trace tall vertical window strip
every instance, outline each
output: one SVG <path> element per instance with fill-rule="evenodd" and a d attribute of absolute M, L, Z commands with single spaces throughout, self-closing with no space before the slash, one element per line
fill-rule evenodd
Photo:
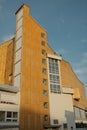
<path fill-rule="evenodd" d="M 57 59 L 49 58 L 49 72 L 50 86 L 50 91 L 55 93 L 59 93 L 60 91 L 60 80 L 59 71 L 58 60 Z"/>

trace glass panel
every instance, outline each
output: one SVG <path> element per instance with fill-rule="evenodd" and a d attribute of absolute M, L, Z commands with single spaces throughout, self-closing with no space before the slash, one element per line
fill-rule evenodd
<path fill-rule="evenodd" d="M 11 118 L 12 116 L 12 112 L 7 112 L 7 117 Z"/>
<path fill-rule="evenodd" d="M 5 111 L 0 111 L 0 122 L 4 122 L 5 120 Z"/>
<path fill-rule="evenodd" d="M 45 46 L 45 41 L 43 41 L 41 42 L 42 46 Z"/>
<path fill-rule="evenodd" d="M 44 121 L 47 121 L 48 119 L 48 115 L 45 115 L 44 117 Z"/>
<path fill-rule="evenodd" d="M 47 90 L 43 90 L 43 95 L 46 96 L 48 95 Z"/>
<path fill-rule="evenodd" d="M 18 117 L 18 113 L 17 112 L 13 112 L 13 118 L 17 118 Z"/>
<path fill-rule="evenodd" d="M 86 119 L 86 116 L 85 111 L 80 109 L 81 119 Z"/>

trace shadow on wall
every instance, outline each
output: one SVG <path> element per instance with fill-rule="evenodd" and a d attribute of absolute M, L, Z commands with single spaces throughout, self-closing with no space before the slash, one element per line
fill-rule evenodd
<path fill-rule="evenodd" d="M 66 116 L 68 130 L 76 130 L 75 121 L 74 112 L 69 111 L 65 111 L 65 118 Z"/>
<path fill-rule="evenodd" d="M 37 108 L 38 104 L 37 102 L 37 105 L 31 104 L 32 103 L 28 104 L 24 103 L 26 104 L 22 107 L 21 106 L 20 115 L 20 126 L 19 124 L 20 130 L 43 130 L 44 129 L 43 126 L 49 124 L 49 116 L 48 119 L 46 117 L 44 121 L 44 111 L 43 110 L 39 111 L 38 110 L 38 106 Z M 46 114 L 46 109 L 45 112 Z M 33 107 L 30 107 L 31 106 Z"/>

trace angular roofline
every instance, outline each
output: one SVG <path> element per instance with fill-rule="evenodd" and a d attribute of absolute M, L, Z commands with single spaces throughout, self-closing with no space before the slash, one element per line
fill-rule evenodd
<path fill-rule="evenodd" d="M 28 8 L 30 7 L 26 4 L 22 4 L 17 10 L 15 13 L 15 16 L 17 14 L 20 9 L 21 11 L 21 9 L 24 5 L 28 7 Z"/>
<path fill-rule="evenodd" d="M 10 42 L 10 41 L 15 39 L 15 37 L 12 38 L 0 43 L 0 46 L 8 42 Z"/>
<path fill-rule="evenodd" d="M 62 59 L 63 61 L 67 63 L 70 67 L 75 76 L 80 82 L 82 84 L 85 86 L 84 84 L 78 77 L 74 71 L 70 63 L 71 62 L 69 62 L 64 59 Z"/>

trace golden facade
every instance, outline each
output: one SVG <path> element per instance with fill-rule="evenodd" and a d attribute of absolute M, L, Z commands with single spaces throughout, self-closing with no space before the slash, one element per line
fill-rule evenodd
<path fill-rule="evenodd" d="M 48 70 L 48 61 L 47 54 L 57 55 L 51 48 L 47 42 L 47 37 L 46 30 L 45 30 L 31 17 L 29 13 L 29 9 L 27 5 L 24 5 L 20 7 L 16 13 L 16 28 L 15 37 L 12 39 L 0 45 L 0 84 L 3 84 L 14 85 L 18 83 L 20 84 L 19 89 L 20 87 L 20 93 L 19 114 L 19 118 L 20 130 L 44 130 L 43 125 L 51 124 L 50 123 L 50 119 L 49 90 L 50 92 L 48 85 L 49 87 Z M 59 61 L 60 67 L 61 87 L 70 88 L 74 89 L 74 95 L 72 96 L 73 102 L 73 106 L 81 109 L 86 110 L 86 105 L 87 103 L 85 94 L 84 85 L 76 76 L 71 67 L 69 63 L 62 59 Z M 48 103 L 48 107 L 44 109 L 44 103 Z M 44 90 L 47 92 L 47 96 L 44 96 L 43 92 Z M 47 115 L 47 119 L 43 119 L 46 117 Z M 17 45 L 20 43 L 22 45 Z M 19 68 L 16 70 L 17 66 Z M 46 81 L 44 84 L 44 80 Z M 20 73 L 19 71 L 20 68 Z"/>

